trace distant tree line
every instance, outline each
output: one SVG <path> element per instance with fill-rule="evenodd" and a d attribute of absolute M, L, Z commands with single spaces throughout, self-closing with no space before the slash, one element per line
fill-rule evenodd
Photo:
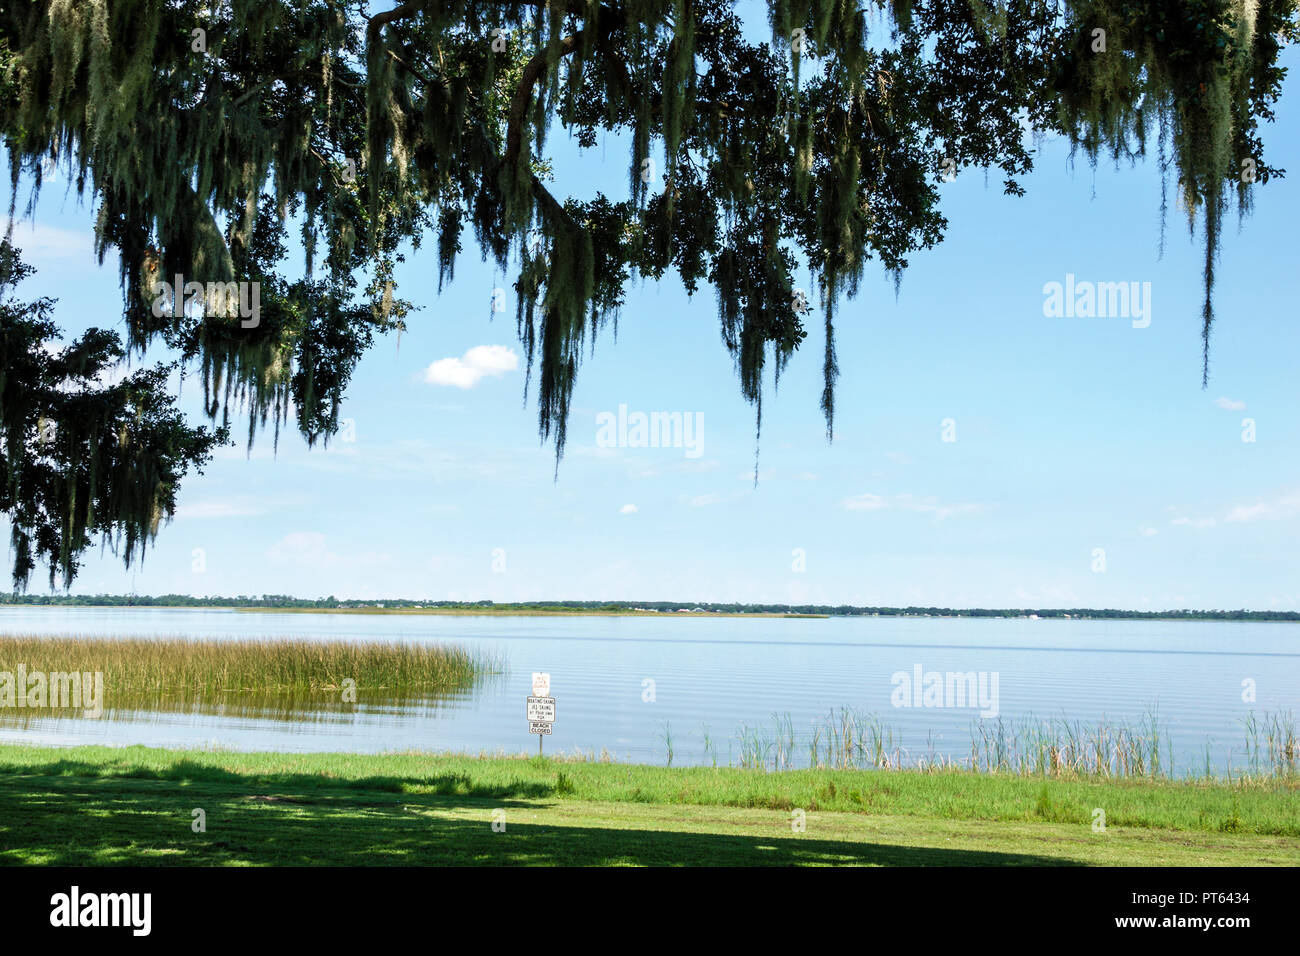
<path fill-rule="evenodd" d="M 0 594 L 1 605 L 74 606 L 352 609 L 379 608 L 396 610 L 426 608 L 461 610 L 489 609 L 495 612 L 524 611 L 612 612 L 649 611 L 664 613 L 755 613 L 843 616 L 1017 618 L 1031 617 L 1059 619 L 1137 619 L 1245 621 L 1300 621 L 1300 611 L 1220 610 L 1177 609 L 1154 611 L 1078 608 L 1005 609 L 831 605 L 812 605 L 652 601 L 644 602 L 608 601 L 562 601 L 499 603 L 488 600 L 471 602 L 400 599 L 338 599 L 333 596 L 309 599 L 283 595 L 196 596 L 180 594 L 148 595 L 114 595 Z"/>

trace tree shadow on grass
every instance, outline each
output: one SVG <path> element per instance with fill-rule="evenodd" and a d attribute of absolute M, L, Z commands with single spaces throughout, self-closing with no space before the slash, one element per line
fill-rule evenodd
<path fill-rule="evenodd" d="M 772 833 L 718 834 L 666 828 L 662 817 L 639 829 L 635 815 L 620 820 L 620 827 L 580 826 L 548 820 L 550 786 L 535 783 L 477 788 L 459 774 L 419 779 L 418 784 L 434 792 L 404 792 L 415 780 L 379 776 L 344 787 L 323 785 L 315 775 L 278 774 L 255 777 L 203 766 L 187 777 L 183 762 L 165 772 L 95 777 L 91 766 L 64 760 L 38 768 L 36 774 L 0 774 L 0 863 L 39 863 L 53 865 L 577 865 L 785 865 L 808 864 L 931 865 L 1068 865 L 1070 861 L 1026 854 L 902 846 L 819 839 L 790 833 L 786 823 L 774 823 Z M 194 809 L 203 809 L 206 832 L 193 832 Z M 581 813 L 583 804 L 574 800 L 564 807 Z"/>
<path fill-rule="evenodd" d="M 72 778 L 109 783 L 130 780 L 170 782 L 186 787 L 196 785 L 224 785 L 236 791 L 259 791 L 281 787 L 324 798 L 333 795 L 344 795 L 352 791 L 372 791 L 393 794 L 431 791 L 435 795 L 488 797 L 541 798 L 556 792 L 553 784 L 515 779 L 501 784 L 475 783 L 469 775 L 448 773 L 417 777 L 411 776 L 376 775 L 343 779 L 314 774 L 235 772 L 184 758 L 162 769 L 146 767 L 108 768 L 101 764 L 65 759 L 44 764 L 9 768 L 0 766 L 0 784 L 11 774 L 36 777 Z"/>

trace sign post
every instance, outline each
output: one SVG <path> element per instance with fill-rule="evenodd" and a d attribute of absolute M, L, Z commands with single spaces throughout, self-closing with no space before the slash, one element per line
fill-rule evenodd
<path fill-rule="evenodd" d="M 550 696 L 550 674 L 542 672 L 533 672 L 532 677 L 532 696 L 526 697 L 526 717 L 529 723 L 529 732 L 538 736 L 539 758 L 543 751 L 543 737 L 552 734 L 552 725 L 556 718 L 556 702 L 554 697 Z"/>

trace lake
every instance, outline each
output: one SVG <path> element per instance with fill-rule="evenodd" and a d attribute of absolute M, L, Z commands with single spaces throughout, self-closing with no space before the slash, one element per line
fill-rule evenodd
<path fill-rule="evenodd" d="M 533 671 L 549 671 L 558 715 L 546 751 L 581 752 L 627 761 L 665 763 L 671 744 L 673 764 L 738 763 L 755 741 L 771 745 L 779 721 L 794 739 L 790 764 L 807 764 L 815 726 L 820 740 L 830 711 L 848 708 L 874 717 L 906 758 L 970 758 L 974 726 L 1059 718 L 1091 726 L 1104 721 L 1136 725 L 1155 711 L 1177 774 L 1245 766 L 1246 719 L 1300 710 L 1300 624 L 1283 623 L 1108 621 L 952 618 L 748 619 L 679 614 L 645 617 L 533 617 L 271 613 L 212 609 L 0 607 L 0 634 L 289 638 L 454 642 L 498 658 L 503 669 L 475 688 L 440 700 L 368 707 L 365 702 L 289 719 L 245 713 L 166 713 L 109 711 L 99 720 L 0 710 L 0 740 L 48 743 L 213 747 L 244 750 L 536 752 L 524 715 Z M 18 662 L 0 661 L 0 670 L 13 670 Z"/>

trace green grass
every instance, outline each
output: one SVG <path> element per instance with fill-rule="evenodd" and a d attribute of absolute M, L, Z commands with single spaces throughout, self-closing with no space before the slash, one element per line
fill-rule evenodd
<path fill-rule="evenodd" d="M 102 672 L 106 709 L 156 709 L 205 710 L 230 707 L 291 712 L 331 702 L 342 703 L 348 680 L 354 682 L 355 703 L 382 702 L 448 693 L 468 688 L 496 664 L 455 645 L 384 642 L 316 641 L 299 639 L 217 639 L 0 636 L 0 672 L 15 672 L 20 663 L 31 672 Z M 6 717 L 40 716 L 40 711 L 9 711 Z"/>
<path fill-rule="evenodd" d="M 189 752 L 133 748 L 0 746 L 0 862 L 68 864 L 738 864 L 811 863 L 922 864 L 1300 865 L 1300 794 L 1295 783 L 1063 779 L 952 771 L 797 770 L 778 773 L 732 768 L 678 768 L 502 757 Z M 191 831 L 193 809 L 206 812 L 207 832 Z M 1106 831 L 1093 833 L 1094 809 L 1105 810 Z M 493 812 L 504 813 L 505 833 L 492 831 Z M 796 809 L 804 813 L 806 831 L 792 829 Z"/>

